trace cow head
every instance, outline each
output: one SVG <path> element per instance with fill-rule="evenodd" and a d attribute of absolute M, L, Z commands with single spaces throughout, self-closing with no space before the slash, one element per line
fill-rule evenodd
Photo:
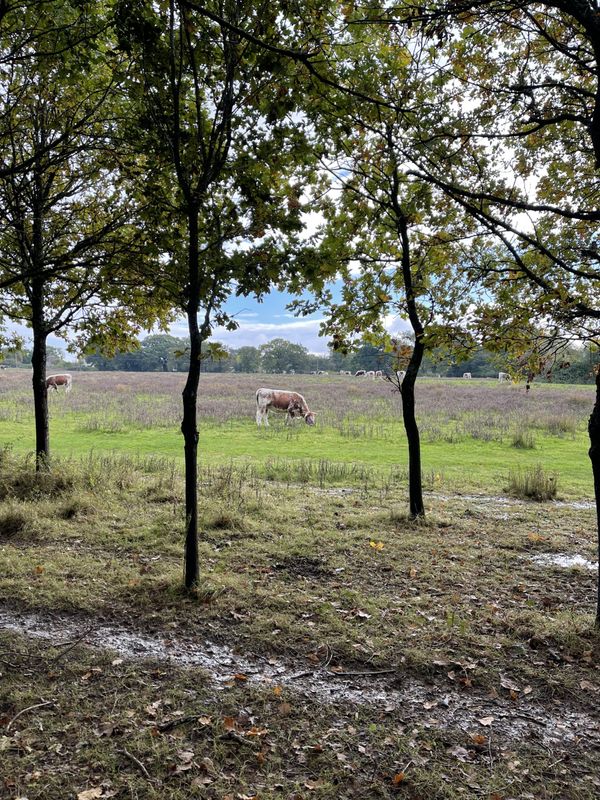
<path fill-rule="evenodd" d="M 310 425 L 314 425 L 315 423 L 315 413 L 317 412 L 308 411 L 304 416 L 304 417 L 306 424 Z"/>

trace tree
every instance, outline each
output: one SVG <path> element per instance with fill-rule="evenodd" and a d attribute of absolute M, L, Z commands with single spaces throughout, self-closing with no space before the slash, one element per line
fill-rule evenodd
<path fill-rule="evenodd" d="M 346 97 L 327 98 L 326 106 L 333 106 L 335 113 L 319 108 L 323 116 L 314 118 L 331 177 L 330 195 L 320 204 L 328 223 L 322 247 L 338 261 L 334 269 L 343 276 L 342 302 L 334 302 L 327 288 L 317 287 L 319 301 L 328 307 L 324 330 L 333 337 L 334 348 L 346 349 L 353 340 L 368 339 L 372 345 L 383 345 L 393 353 L 394 368 L 388 376 L 401 393 L 403 417 L 409 452 L 409 504 L 411 517 L 424 516 L 421 470 L 421 445 L 415 410 L 415 385 L 425 352 L 443 345 L 457 349 L 471 343 L 463 323 L 467 313 L 468 290 L 459 277 L 461 242 L 472 232 L 467 217 L 448 204 L 442 192 L 409 170 L 405 154 L 415 146 L 415 127 L 438 124 L 439 110 L 435 102 L 435 77 L 438 70 L 435 54 L 419 48 L 401 31 L 375 27 L 370 35 L 361 29 L 352 49 L 349 41 L 343 42 L 345 78 L 364 95 L 377 91 L 386 98 L 388 107 L 359 103 Z M 384 325 L 388 316 L 398 316 L 409 323 L 413 336 L 391 339 Z M 314 306 L 300 302 L 296 306 L 310 312 Z M 401 382 L 396 378 L 399 370 L 406 372 Z"/>
<path fill-rule="evenodd" d="M 202 345 L 209 337 L 214 323 L 236 326 L 222 308 L 235 283 L 238 294 L 261 293 L 279 279 L 290 258 L 286 239 L 301 229 L 299 196 L 310 155 L 301 124 L 288 116 L 297 102 L 285 79 L 286 66 L 274 60 L 271 54 L 249 42 L 241 43 L 236 31 L 241 21 L 267 38 L 279 40 L 278 14 L 285 16 L 285 4 L 238 2 L 208 3 L 220 13 L 216 22 L 184 2 L 153 3 L 148 0 L 118 1 L 116 19 L 120 45 L 135 63 L 129 92 L 138 99 L 139 113 L 130 135 L 139 144 L 138 161 L 131 167 L 139 171 L 141 196 L 151 200 L 147 221 L 161 231 L 162 265 L 152 278 L 171 293 L 172 303 L 184 312 L 188 321 L 190 366 L 183 394 L 182 432 L 184 437 L 186 503 L 185 586 L 192 589 L 199 580 L 198 543 L 197 454 L 198 450 L 197 405 Z"/>
<path fill-rule="evenodd" d="M 308 350 L 302 345 L 293 343 L 281 338 L 276 338 L 260 346 L 259 349 L 262 371 L 270 373 L 299 372 L 305 372 L 307 369 Z"/>
<path fill-rule="evenodd" d="M 243 346 L 235 351 L 234 371 L 238 372 L 251 373 L 259 372 L 261 367 L 260 352 L 258 348 L 250 346 Z"/>
<path fill-rule="evenodd" d="M 80 335 L 80 344 L 91 331 L 96 341 L 106 338 L 113 343 L 129 341 L 139 322 L 152 320 L 154 312 L 130 277 L 129 261 L 141 258 L 134 224 L 136 205 L 125 197 L 110 151 L 111 121 L 116 111 L 114 75 L 101 34 L 106 25 L 103 3 L 86 10 L 79 4 L 58 0 L 41 6 L 15 3 L 6 15 L 0 39 L 0 51 L 5 65 L 2 75 L 0 162 L 8 167 L 0 173 L 0 311 L 7 319 L 27 322 L 33 331 L 32 374 L 36 437 L 36 469 L 47 467 L 50 453 L 46 382 L 47 338 L 50 333 L 64 335 L 68 329 Z"/>
<path fill-rule="evenodd" d="M 141 352 L 144 357 L 144 369 L 169 372 L 176 368 L 180 360 L 183 358 L 187 345 L 185 341 L 179 338 L 166 334 L 156 334 L 145 337 L 141 344 Z"/>
<path fill-rule="evenodd" d="M 552 319 L 560 337 L 576 336 L 580 341 L 597 342 L 600 313 L 600 244 L 597 237 L 600 218 L 600 18 L 597 0 L 434 0 L 426 3 L 405 3 L 394 16 L 394 23 L 420 27 L 444 48 L 439 57 L 444 70 L 442 102 L 449 114 L 434 131 L 423 129 L 422 139 L 442 138 L 448 143 L 446 158 L 416 158 L 416 172 L 439 188 L 497 241 L 498 248 L 491 258 L 489 250 L 472 268 L 495 303 L 483 303 L 479 321 L 491 341 L 503 333 L 508 340 L 521 327 L 533 324 L 543 331 Z M 599 554 L 600 550 L 600 381 L 596 381 L 598 392 L 588 428 L 597 513 Z M 383 12 L 376 24 L 390 25 L 390 16 Z M 600 571 L 596 625 L 600 628 Z M 543 350 L 549 340 L 545 334 L 538 342 Z M 464 102 L 454 102 L 458 94 Z"/>

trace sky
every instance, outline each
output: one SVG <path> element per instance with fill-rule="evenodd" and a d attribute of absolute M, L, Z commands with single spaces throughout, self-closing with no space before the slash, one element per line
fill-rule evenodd
<path fill-rule="evenodd" d="M 211 339 L 235 349 L 245 346 L 257 347 L 275 338 L 282 338 L 294 343 L 303 345 L 310 353 L 321 354 L 328 354 L 327 339 L 319 336 L 319 329 L 323 316 L 320 311 L 307 317 L 296 317 L 285 307 L 296 297 L 285 292 L 272 292 L 259 302 L 253 298 L 233 297 L 226 304 L 227 313 L 234 315 L 239 324 L 238 330 L 232 332 L 221 328 L 214 328 Z M 170 334 L 182 338 L 188 335 L 186 319 L 183 317 L 168 328 Z M 27 347 L 31 346 L 31 330 L 24 326 L 15 324 L 6 325 L 8 331 L 15 331 L 25 338 Z M 407 330 L 407 326 L 398 319 L 389 317 L 386 321 L 386 327 L 391 331 Z M 65 342 L 61 339 L 50 335 L 47 344 L 65 350 Z M 141 334 L 142 339 L 152 331 L 147 331 Z"/>
<path fill-rule="evenodd" d="M 321 313 L 298 318 L 285 308 L 295 297 L 283 292 L 271 292 L 260 303 L 253 298 L 233 297 L 226 304 L 226 311 L 234 316 L 239 325 L 239 329 L 233 332 L 220 328 L 214 328 L 211 338 L 235 349 L 244 346 L 252 346 L 257 347 L 275 338 L 280 338 L 303 345 L 312 353 L 327 353 L 327 339 L 319 336 L 319 327 L 323 318 Z M 171 327 L 169 332 L 180 337 L 187 336 L 187 322 L 183 319 Z"/>

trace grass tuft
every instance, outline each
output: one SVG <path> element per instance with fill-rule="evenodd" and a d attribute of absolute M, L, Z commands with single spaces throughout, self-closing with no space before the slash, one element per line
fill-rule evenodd
<path fill-rule="evenodd" d="M 536 445 L 535 438 L 530 430 L 520 427 L 513 433 L 511 446 L 517 449 L 526 449 L 528 450 L 535 449 Z"/>
<path fill-rule="evenodd" d="M 27 513 L 22 509 L 14 507 L 7 510 L 0 514 L 0 541 L 3 541 L 14 538 L 24 533 L 29 529 L 31 520 Z"/>
<path fill-rule="evenodd" d="M 506 491 L 515 497 L 523 499 L 529 499 L 540 501 L 555 499 L 557 494 L 558 473 L 554 472 L 547 472 L 539 463 L 535 467 L 523 470 L 511 470 L 509 473 L 509 481 Z"/>

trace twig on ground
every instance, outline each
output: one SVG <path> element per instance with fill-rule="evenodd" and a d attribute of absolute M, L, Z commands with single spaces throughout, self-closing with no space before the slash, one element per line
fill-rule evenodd
<path fill-rule="evenodd" d="M 185 724 L 189 722 L 197 721 L 200 715 L 201 714 L 192 714 L 186 716 L 174 719 L 163 723 L 157 724 L 154 727 L 161 732 L 167 731 L 177 726 Z"/>
<path fill-rule="evenodd" d="M 56 704 L 52 701 L 44 701 L 44 702 L 33 705 L 23 709 L 14 716 L 9 722 L 6 727 L 6 731 L 8 731 L 14 722 L 22 715 L 28 712 L 38 708 L 49 706 L 53 706 Z"/>
<path fill-rule="evenodd" d="M 247 746 L 253 749 L 256 749 L 256 745 L 252 742 L 241 736 L 233 731 L 227 731 L 218 738 L 224 740 L 231 740 L 236 742 Z"/>
<path fill-rule="evenodd" d="M 352 677 L 369 676 L 387 674 L 395 673 L 398 670 L 395 668 L 384 669 L 367 671 L 347 671 L 339 672 L 329 671 L 328 674 L 333 676 L 340 677 Z"/>
<path fill-rule="evenodd" d="M 67 646 L 64 651 L 53 658 L 52 661 L 58 662 L 60 660 L 69 652 L 73 649 L 86 638 L 89 633 L 93 631 L 95 626 L 91 626 L 85 630 L 83 634 L 76 639 L 63 643 L 54 646 L 55 648 Z"/>
<path fill-rule="evenodd" d="M 304 677 L 311 676 L 315 674 L 316 670 L 308 670 L 296 674 L 291 676 L 290 676 L 289 680 L 295 680 Z"/>
<path fill-rule="evenodd" d="M 149 781 L 153 782 L 153 778 L 151 776 L 143 763 L 135 756 L 126 749 L 122 747 L 119 751 L 129 758 L 140 769 L 143 774 Z"/>

